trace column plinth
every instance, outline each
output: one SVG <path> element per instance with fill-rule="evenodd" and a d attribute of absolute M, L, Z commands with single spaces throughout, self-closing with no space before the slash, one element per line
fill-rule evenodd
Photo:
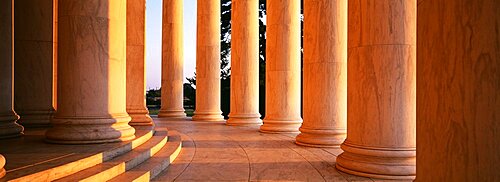
<path fill-rule="evenodd" d="M 14 82 L 14 108 L 16 112 L 21 117 L 17 122 L 26 127 L 44 127 L 50 125 L 50 118 L 54 115 L 56 105 L 55 100 L 55 72 L 56 64 L 54 30 L 54 14 L 53 10 L 55 6 L 55 0 L 41 0 L 37 1 L 23 0 L 15 0 L 15 29 L 14 36 L 15 42 L 14 57 L 15 61 Z"/>
<path fill-rule="evenodd" d="M 259 112 L 259 29 L 258 0 L 232 0 L 232 21 L 231 62 L 231 91 L 230 89 L 231 98 L 229 118 L 226 125 L 262 125 Z"/>
<path fill-rule="evenodd" d="M 0 154 L 0 179 L 5 176 L 6 172 L 6 170 L 4 168 L 6 161 L 4 157 Z"/>
<path fill-rule="evenodd" d="M 126 0 L 79 1 L 67 0 L 58 0 L 58 25 L 59 36 L 58 63 L 58 109 L 50 124 L 54 125 L 46 133 L 46 141 L 55 143 L 72 144 L 100 143 L 130 140 L 134 138 L 135 129 L 130 127 L 128 123 L 131 119 L 126 110 Z"/>
<path fill-rule="evenodd" d="M 288 0 L 284 1 L 267 1 L 267 17 L 266 74 L 266 115 L 260 130 L 262 132 L 298 132 L 302 122 L 300 107 L 301 101 L 300 91 L 301 87 L 300 33 L 300 0 Z"/>
<path fill-rule="evenodd" d="M 224 121 L 224 120 L 220 106 L 221 91 L 220 74 L 220 15 L 220 0 L 204 0 L 202 1 L 197 1 L 197 33 L 196 78 L 196 106 L 194 114 L 192 118 L 193 121 Z"/>
<path fill-rule="evenodd" d="M 304 75 L 303 98 L 303 115 L 304 121 L 300 129 L 301 133 L 296 138 L 296 143 L 300 145 L 319 147 L 340 147 L 346 136 L 347 118 L 347 0 L 305 0 L 304 5 L 304 60 L 303 69 Z"/>
<path fill-rule="evenodd" d="M 183 83 L 184 50 L 183 35 L 183 1 L 175 0 L 164 0 L 163 3 L 162 50 L 162 78 L 161 101 L 161 108 L 158 114 L 158 118 L 175 119 L 184 119 L 186 116 L 183 106 L 184 99 L 183 88 L 184 88 Z"/>
<path fill-rule="evenodd" d="M 414 179 L 416 173 L 415 169 L 416 157 L 416 30 L 416 0 L 401 1 L 381 0 L 379 1 L 349 1 L 348 10 L 349 21 L 348 36 L 348 99 L 347 114 L 348 118 L 347 129 L 347 138 L 341 146 L 344 152 L 337 157 L 337 168 L 341 171 L 356 175 L 375 178 L 392 179 Z"/>
<path fill-rule="evenodd" d="M 146 102 L 145 98 L 146 92 L 146 87 L 145 54 L 145 26 L 146 12 L 145 8 L 146 4 L 146 0 L 135 0 L 131 1 L 127 1 L 126 34 L 126 65 L 127 73 L 126 80 L 127 78 L 126 91 L 126 110 L 131 118 L 130 125 L 153 125 L 152 119 L 149 115 L 149 112 L 146 106 Z"/>
<path fill-rule="evenodd" d="M 13 73 L 14 65 L 13 52 L 14 46 L 13 37 L 13 0 L 7 0 L 3 1 L 0 1 L 0 139 L 5 138 L 16 137 L 23 134 L 23 127 L 17 124 L 19 117 L 13 110 Z"/>

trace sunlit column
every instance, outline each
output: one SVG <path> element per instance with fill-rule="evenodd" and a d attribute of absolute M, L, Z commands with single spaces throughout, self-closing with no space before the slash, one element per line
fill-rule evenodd
<path fill-rule="evenodd" d="M 145 81 L 145 40 L 146 0 L 127 0 L 127 12 L 126 25 L 127 23 L 126 34 L 126 65 L 127 73 L 126 80 L 127 78 L 126 90 L 126 110 L 131 118 L 130 125 L 153 125 L 152 119 L 149 115 L 149 112 L 146 106 L 145 97 L 146 82 Z"/>
<path fill-rule="evenodd" d="M 221 7 L 220 0 L 199 0 L 197 3 L 197 39 L 196 82 L 196 109 L 194 113 L 193 120 L 208 121 L 224 121 L 220 107 L 220 27 L 220 18 L 221 14 L 220 9 Z"/>
<path fill-rule="evenodd" d="M 304 0 L 304 62 L 303 66 L 304 74 L 303 103 L 303 113 L 304 121 L 300 129 L 301 133 L 296 137 L 296 143 L 301 145 L 321 147 L 340 147 L 346 136 L 347 114 L 347 0 Z"/>
<path fill-rule="evenodd" d="M 184 61 L 183 50 L 183 0 L 163 0 L 163 15 L 162 38 L 162 73 L 161 104 L 161 108 L 157 117 L 170 119 L 179 118 L 185 118 L 186 116 L 183 106 L 183 67 Z M 201 26 L 205 26 L 203 23 Z"/>
<path fill-rule="evenodd" d="M 59 0 L 58 30 L 59 34 L 58 65 L 58 109 L 54 117 L 51 121 L 53 127 L 46 132 L 46 141 L 60 143 L 96 143 L 121 141 L 133 139 L 135 130 L 127 124 L 131 119 L 126 111 L 126 0 L 75 1 L 71 0 Z"/>
<path fill-rule="evenodd" d="M 416 0 L 379 0 L 375 1 L 367 0 L 360 0 L 356 1 L 349 1 L 348 56 L 348 115 L 347 138 L 341 147 L 344 151 L 337 159 L 337 168 L 347 173 L 368 177 L 390 179 L 411 179 L 415 178 L 416 140 L 416 40 Z"/>
<path fill-rule="evenodd" d="M 23 134 L 23 127 L 17 124 L 16 122 L 20 117 L 13 111 L 13 65 L 14 61 L 13 56 L 13 8 L 13 0 L 2 0 L 0 3 L 0 139 L 19 136 Z"/>
<path fill-rule="evenodd" d="M 231 45 L 231 86 L 230 113 L 227 122 L 228 125 L 258 125 L 262 124 L 259 112 L 259 22 L 258 8 L 259 4 L 258 0 L 233 0 L 231 6 L 232 6 Z"/>
<path fill-rule="evenodd" d="M 0 177 L 1 179 L 4 175 L 5 177 L 6 171 L 4 168 L 6 161 L 4 157 L 0 154 Z"/>
<path fill-rule="evenodd" d="M 15 54 L 14 52 L 15 66 L 14 107 L 16 111 L 20 116 L 19 123 L 26 127 L 46 126 L 50 124 L 50 119 L 55 111 L 55 81 L 54 74 L 55 70 L 54 43 L 53 33 L 54 29 L 53 23 L 54 23 L 53 17 L 54 0 L 15 0 Z"/>
<path fill-rule="evenodd" d="M 300 0 L 273 0 L 267 2 L 267 14 L 266 67 L 266 113 L 264 123 L 260 129 L 263 132 L 297 132 L 302 122 L 300 113 L 301 99 L 300 91 L 301 87 L 301 81 L 300 34 Z"/>
<path fill-rule="evenodd" d="M 499 14 L 500 0 L 458 0 L 454 1 L 442 0 L 428 0 L 418 2 L 417 53 L 417 173 L 416 181 L 422 182 L 435 181 L 498 181 L 500 177 L 500 74 L 500 18 Z"/>

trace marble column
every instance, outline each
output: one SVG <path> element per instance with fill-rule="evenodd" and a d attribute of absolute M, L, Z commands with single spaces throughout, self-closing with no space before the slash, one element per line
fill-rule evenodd
<path fill-rule="evenodd" d="M 127 3 L 127 15 L 126 22 L 127 26 L 126 31 L 126 63 L 127 73 L 126 80 L 127 78 L 126 91 L 126 110 L 132 119 L 129 124 L 132 125 L 153 125 L 152 119 L 149 115 L 149 112 L 146 106 L 146 102 L 145 97 L 146 93 L 145 56 L 145 38 L 146 0 L 129 0 Z"/>
<path fill-rule="evenodd" d="M 13 41 L 13 6 L 14 0 L 2 0 L 0 3 L 0 139 L 5 138 L 16 137 L 23 134 L 23 127 L 17 124 L 19 117 L 13 109 L 13 74 L 14 64 L 13 50 L 14 46 Z"/>
<path fill-rule="evenodd" d="M 51 121 L 53 127 L 46 132 L 46 138 L 48 142 L 72 144 L 114 142 L 134 139 L 135 130 L 127 124 L 131 119 L 126 111 L 126 0 L 110 0 L 88 1 L 58 0 L 58 11 L 58 38 L 59 42 L 58 57 L 58 109 L 54 117 Z"/>
<path fill-rule="evenodd" d="M 500 165 L 500 126 L 499 122 L 500 114 L 500 18 L 499 14 L 500 0 L 460 0 L 454 1 L 442 0 L 422 1 L 418 2 L 417 53 L 417 170 L 416 181 L 498 181 L 500 177 L 499 169 Z"/>
<path fill-rule="evenodd" d="M 6 172 L 6 170 L 4 168 L 6 161 L 4 157 L 0 154 L 0 179 L 5 176 Z"/>
<path fill-rule="evenodd" d="M 265 132 L 298 132 L 302 122 L 301 113 L 301 68 L 300 45 L 301 36 L 300 33 L 301 29 L 300 22 L 300 0 L 275 0 L 267 2 L 267 22 L 266 59 L 266 115 L 264 119 L 264 123 L 259 130 Z"/>
<path fill-rule="evenodd" d="M 50 119 L 55 111 L 55 79 L 54 75 L 55 69 L 54 58 L 54 37 L 53 14 L 54 0 L 15 0 L 15 47 L 14 51 L 15 67 L 14 75 L 15 80 L 14 93 L 15 91 L 14 106 L 15 110 L 20 116 L 19 123 L 26 127 L 31 127 L 48 126 L 50 123 Z"/>
<path fill-rule="evenodd" d="M 163 15 L 162 38 L 162 75 L 161 104 L 161 108 L 157 117 L 169 119 L 182 119 L 186 117 L 183 106 L 183 82 L 184 78 L 183 71 L 184 58 L 183 39 L 183 0 L 163 0 Z M 201 26 L 205 26 L 203 23 Z"/>
<path fill-rule="evenodd" d="M 376 0 L 350 0 L 348 7 L 349 24 L 348 29 L 348 105 L 347 114 L 348 118 L 347 131 L 347 138 L 341 146 L 344 152 L 337 157 L 337 169 L 347 173 L 367 177 L 389 179 L 414 179 L 415 175 L 416 149 L 416 30 L 416 0 Z"/>
<path fill-rule="evenodd" d="M 232 31 L 231 46 L 231 68 L 230 113 L 226 125 L 258 125 L 262 124 L 261 116 L 259 112 L 259 14 L 259 4 L 258 0 L 233 0 L 231 5 L 232 7 L 232 23 L 231 27 Z"/>
<path fill-rule="evenodd" d="M 304 75 L 303 100 L 303 114 L 304 120 L 300 129 L 301 133 L 296 138 L 296 143 L 300 145 L 319 147 L 340 147 L 346 136 L 347 118 L 347 0 L 304 0 L 304 61 L 303 65 Z"/>
<path fill-rule="evenodd" d="M 201 1 L 197 1 L 197 38 L 196 83 L 196 108 L 192 119 L 196 121 L 224 121 L 220 107 L 220 58 L 220 18 L 221 14 L 220 9 L 220 0 L 203 0 Z"/>

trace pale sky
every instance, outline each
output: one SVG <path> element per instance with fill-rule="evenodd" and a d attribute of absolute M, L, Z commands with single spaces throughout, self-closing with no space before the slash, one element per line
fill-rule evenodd
<path fill-rule="evenodd" d="M 146 86 L 147 89 L 154 88 L 159 88 L 161 85 L 161 58 L 162 20 L 162 0 L 147 0 L 146 7 L 146 77 L 147 81 Z M 196 59 L 196 0 L 184 0 L 184 74 L 184 78 L 193 76 L 195 71 Z M 185 78 L 183 82 L 188 82 Z"/>

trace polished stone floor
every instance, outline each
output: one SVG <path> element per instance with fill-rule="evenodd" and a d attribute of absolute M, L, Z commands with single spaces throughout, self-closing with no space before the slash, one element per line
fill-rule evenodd
<path fill-rule="evenodd" d="M 180 131 L 183 140 L 182 151 L 176 160 L 170 165 L 168 169 L 158 176 L 154 181 L 380 181 L 378 180 L 350 175 L 336 170 L 335 166 L 336 158 L 342 151 L 338 149 L 331 149 L 304 147 L 294 144 L 295 134 L 274 134 L 260 133 L 257 126 L 245 127 L 226 126 L 223 122 L 170 121 L 165 121 L 155 118 L 158 127 L 166 127 L 170 130 Z"/>

